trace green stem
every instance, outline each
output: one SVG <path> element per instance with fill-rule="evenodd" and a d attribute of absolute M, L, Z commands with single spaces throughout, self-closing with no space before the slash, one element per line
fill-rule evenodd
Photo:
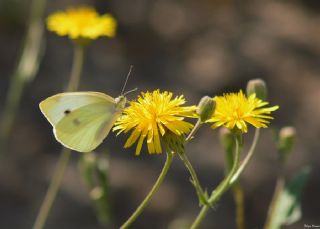
<path fill-rule="evenodd" d="M 120 229 L 124 229 L 129 228 L 129 227 L 138 217 L 143 211 L 159 188 L 163 181 L 165 177 L 172 162 L 173 154 L 172 152 L 167 152 L 167 155 L 165 163 L 163 168 L 157 180 L 148 194 L 135 211 L 128 219 L 120 228 Z"/>
<path fill-rule="evenodd" d="M 183 153 L 179 153 L 180 159 L 181 159 L 188 170 L 191 176 L 192 180 L 192 182 L 196 190 L 198 197 L 199 200 L 201 204 L 207 204 L 207 196 L 206 196 L 200 183 L 196 173 L 194 169 L 185 152 L 181 152 Z M 185 140 L 185 144 L 189 142 L 195 135 L 202 125 L 202 123 L 200 119 L 198 119 L 194 127 L 186 138 Z"/>
<path fill-rule="evenodd" d="M 251 146 L 245 158 L 234 175 L 230 181 L 231 186 L 234 182 L 235 182 L 246 167 L 249 162 L 254 154 L 255 149 L 259 139 L 260 135 L 260 129 L 257 128 L 255 131 L 255 133 L 253 141 Z"/>
<path fill-rule="evenodd" d="M 242 187 L 239 181 L 236 181 L 232 186 L 233 195 L 236 209 L 236 214 L 235 218 L 236 226 L 237 229 L 245 229 L 245 215 L 244 196 L 244 192 Z M 234 143 L 229 141 L 229 135 L 224 135 L 226 136 L 220 136 L 224 138 L 225 139 L 221 139 L 222 145 L 224 146 L 226 163 L 226 174 L 228 174 L 231 169 L 233 165 L 234 156 L 234 152 L 233 147 L 234 149 Z"/>
<path fill-rule="evenodd" d="M 41 229 L 43 228 L 48 216 L 53 203 L 62 181 L 71 154 L 71 150 L 64 147 L 57 163 L 54 174 L 49 187 L 47 191 L 46 195 L 40 208 L 40 210 L 35 222 L 33 229 Z"/>
<path fill-rule="evenodd" d="M 69 149 L 63 148 L 59 159 L 52 179 L 48 189 L 45 197 L 42 203 L 37 217 L 34 225 L 33 229 L 42 229 L 46 222 L 48 216 L 53 204 L 54 200 L 59 189 L 61 184 L 61 182 L 64 176 L 65 170 L 70 158 L 71 150 Z M 75 47 L 74 56 L 70 80 L 67 87 L 67 91 L 72 91 L 77 90 L 80 80 L 82 67 L 83 65 L 84 47 L 76 43 Z"/>
<path fill-rule="evenodd" d="M 233 191 L 234 199 L 236 207 L 236 228 L 239 229 L 244 229 L 245 227 L 245 220 L 244 201 L 244 193 L 242 188 L 238 181 L 237 183 L 236 182 L 233 186 Z"/>
<path fill-rule="evenodd" d="M 1 157 L 3 157 L 4 156 L 7 144 L 14 122 L 18 108 L 20 103 L 22 92 L 24 87 L 24 83 L 18 79 L 18 77 L 13 76 L 13 77 L 10 83 L 8 94 L 7 96 L 8 96 L 5 104 L 4 111 L 1 118 L 0 140 L 0 149 Z"/>
<path fill-rule="evenodd" d="M 31 6 L 29 22 L 25 38 L 23 44 L 22 51 L 18 61 L 17 65 L 11 78 L 3 113 L 1 118 L 0 139 L 0 156 L 4 155 L 6 148 L 7 142 L 11 133 L 11 132 L 20 102 L 22 96 L 23 90 L 28 82 L 30 82 L 35 76 L 38 71 L 43 46 L 44 42 L 43 34 L 44 29 L 43 22 L 43 16 L 45 8 L 46 0 L 33 0 Z"/>
<path fill-rule="evenodd" d="M 283 175 L 280 175 L 277 180 L 275 189 L 270 206 L 268 212 L 267 219 L 265 224 L 264 229 L 271 229 L 271 223 L 273 219 L 275 216 L 275 207 L 278 201 L 280 193 L 281 193 L 284 188 L 285 184 L 285 179 Z"/>
<path fill-rule="evenodd" d="M 74 51 L 74 55 L 71 73 L 68 85 L 66 91 L 74 91 L 78 89 L 80 80 L 81 72 L 83 64 L 84 58 L 84 46 L 79 44 L 75 43 Z"/>
<path fill-rule="evenodd" d="M 180 159 L 181 159 L 188 170 L 190 174 L 192 179 L 192 183 L 194 186 L 196 190 L 200 203 L 205 205 L 206 203 L 207 205 L 207 197 L 204 192 L 198 178 L 196 173 L 194 169 L 185 152 L 181 152 L 183 153 L 179 153 Z"/>
<path fill-rule="evenodd" d="M 198 131 L 202 124 L 202 123 L 199 118 L 198 120 L 194 127 L 189 134 L 185 140 L 186 143 L 190 141 L 194 136 L 197 131 Z"/>
<path fill-rule="evenodd" d="M 221 197 L 228 189 L 230 186 L 230 181 L 237 169 L 239 164 L 240 154 L 241 148 L 240 143 L 242 142 L 241 135 L 237 135 L 235 138 L 236 144 L 236 148 L 233 166 L 232 167 L 228 175 L 211 194 L 210 198 L 208 200 L 208 205 L 203 206 L 200 212 L 191 226 L 191 229 L 197 229 L 200 225 L 206 216 L 210 208 L 210 206 L 213 207 Z"/>

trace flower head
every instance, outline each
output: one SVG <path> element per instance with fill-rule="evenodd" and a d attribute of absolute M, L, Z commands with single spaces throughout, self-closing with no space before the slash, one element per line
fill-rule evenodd
<path fill-rule="evenodd" d="M 136 101 L 131 101 L 129 106 L 125 108 L 121 117 L 117 120 L 113 129 L 114 131 L 118 131 L 118 135 L 122 132 L 126 133 L 132 130 L 130 137 L 127 140 L 124 147 L 126 148 L 131 147 L 134 143 L 138 141 L 135 154 L 139 155 L 145 138 L 147 141 L 148 152 L 151 154 L 156 153 L 161 153 L 162 149 L 160 139 L 167 133 L 173 134 L 179 136 L 186 134 L 190 131 L 193 125 L 183 120 L 186 117 L 195 117 L 196 106 L 182 107 L 185 102 L 183 95 L 173 98 L 173 94 L 170 92 L 161 92 L 158 90 L 151 92 L 141 93 L 141 94 Z"/>
<path fill-rule="evenodd" d="M 248 129 L 247 122 L 257 128 L 266 128 L 268 123 L 269 123 L 268 119 L 273 119 L 269 114 L 273 111 L 277 110 L 280 106 L 265 107 L 269 103 L 257 98 L 255 94 L 251 94 L 248 98 L 241 90 L 239 93 L 229 93 L 222 96 L 217 96 L 213 98 L 216 103 L 216 108 L 212 118 L 207 121 L 209 122 L 213 122 L 212 128 L 224 126 L 230 129 L 238 128 L 241 132 L 246 133 Z"/>
<path fill-rule="evenodd" d="M 60 36 L 68 36 L 72 39 L 95 39 L 102 36 L 114 37 L 117 23 L 115 19 L 109 14 L 100 15 L 91 7 L 82 6 L 77 8 L 70 8 L 64 11 L 59 11 L 50 15 L 47 19 L 47 24 L 48 30 L 55 32 Z"/>

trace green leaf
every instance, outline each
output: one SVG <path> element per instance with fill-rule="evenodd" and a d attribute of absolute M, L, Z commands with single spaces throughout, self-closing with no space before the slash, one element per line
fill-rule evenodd
<path fill-rule="evenodd" d="M 272 216 L 273 216 L 270 222 L 268 229 L 280 229 L 284 225 L 290 225 L 298 221 L 302 217 L 301 206 L 301 198 L 303 190 L 305 186 L 311 170 L 310 166 L 306 166 L 294 175 L 294 177 L 290 181 L 286 183 L 285 187 L 281 190 L 277 199 L 275 203 Z"/>

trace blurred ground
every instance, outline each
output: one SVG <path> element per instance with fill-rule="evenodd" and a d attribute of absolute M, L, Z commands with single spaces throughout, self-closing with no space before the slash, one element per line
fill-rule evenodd
<path fill-rule="evenodd" d="M 297 127 L 298 137 L 297 144 L 286 171 L 288 175 L 307 164 L 313 165 L 313 172 L 303 196 L 303 220 L 287 228 L 300 229 L 306 224 L 320 225 L 320 200 L 316 197 L 320 192 L 319 162 L 320 104 L 320 4 L 318 0 L 298 1 L 237 1 L 207 0 L 191 1 L 167 0 L 65 1 L 48 1 L 47 13 L 73 5 L 83 3 L 93 5 L 101 12 L 111 12 L 119 21 L 118 37 L 112 40 L 101 38 L 88 47 L 84 69 L 81 90 L 93 90 L 105 92 L 113 96 L 118 96 L 130 63 L 134 65 L 134 72 L 129 82 L 128 89 L 138 87 L 140 91 L 157 89 L 170 90 L 178 94 L 184 94 L 190 104 L 195 104 L 204 95 L 212 95 L 243 89 L 249 79 L 261 77 L 269 84 L 269 100 L 272 105 L 281 105 L 272 124 L 275 129 L 289 124 Z M 37 78 L 26 89 L 9 145 L 8 156 L 0 160 L 0 228 L 10 229 L 31 228 L 51 176 L 61 146 L 53 138 L 51 128 L 38 109 L 38 103 L 48 96 L 62 91 L 70 70 L 72 55 L 72 46 L 67 39 L 47 32 L 46 50 Z M 149 190 L 161 169 L 165 156 L 150 156 L 145 153 L 140 157 L 135 157 L 133 148 L 126 150 L 122 148 L 125 138 L 111 135 L 98 151 L 108 148 L 111 153 L 111 181 L 115 224 L 118 225 L 125 220 Z M 189 182 L 189 177 L 181 162 L 176 158 L 163 186 L 148 208 L 132 227 L 141 229 L 145 228 L 164 229 L 176 218 L 193 218 L 199 210 L 195 193 Z M 272 129 L 263 130 L 255 159 L 244 173 L 241 180 L 246 192 L 246 217 L 248 228 L 262 228 L 278 170 Z M 77 154 L 73 153 L 73 160 L 68 169 L 67 174 L 46 228 L 51 229 L 77 228 L 82 229 L 100 228 L 97 222 L 83 183 L 77 171 Z M 27 11 L 30 1 L 0 0 L 0 103 L 4 103 L 10 76 L 15 65 L 24 33 Z M 223 155 L 217 139 L 217 132 L 205 126 L 189 146 L 188 152 L 204 186 L 211 190 L 220 180 L 223 175 Z M 234 208 L 231 194 L 227 194 L 206 220 L 202 228 L 234 228 Z M 247 147 L 252 139 L 252 131 L 246 137 Z"/>

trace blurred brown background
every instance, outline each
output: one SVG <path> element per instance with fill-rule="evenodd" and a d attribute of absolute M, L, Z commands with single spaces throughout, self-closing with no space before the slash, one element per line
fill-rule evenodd
<path fill-rule="evenodd" d="M 308 163 L 314 167 L 302 200 L 303 219 L 287 228 L 301 229 L 306 224 L 320 225 L 320 201 L 318 197 L 320 190 L 319 150 L 320 122 L 320 4 L 319 0 L 274 1 L 172 0 L 129 0 L 103 1 L 99 0 L 83 1 L 47 1 L 46 14 L 74 5 L 87 4 L 94 6 L 100 13 L 111 12 L 119 22 L 117 38 L 113 39 L 102 38 L 92 43 L 87 50 L 81 86 L 81 90 L 91 90 L 105 92 L 115 97 L 119 94 L 130 64 L 135 65 L 127 89 L 138 87 L 140 91 L 159 89 L 173 91 L 176 95 L 185 94 L 189 104 L 196 104 L 202 96 L 219 94 L 244 89 L 248 79 L 261 77 L 269 84 L 269 100 L 272 105 L 280 104 L 280 109 L 274 113 L 273 128 L 277 129 L 285 125 L 295 125 L 298 134 L 297 143 L 286 170 L 288 176 Z M 61 146 L 54 140 L 50 125 L 41 114 L 38 105 L 41 100 L 51 95 L 62 91 L 69 75 L 72 59 L 72 45 L 68 39 L 59 37 L 46 31 L 46 49 L 36 79 L 26 88 L 10 141 L 7 156 L 0 161 L 0 229 L 30 229 L 49 183 Z M 122 147 L 127 136 L 116 137 L 112 133 L 98 151 L 108 148 L 111 153 L 111 166 L 110 170 L 114 224 L 119 225 L 129 216 L 151 187 L 161 169 L 165 155 L 151 156 L 144 151 L 140 157 L 134 157 L 134 147 L 126 150 Z M 193 219 L 199 210 L 196 194 L 189 181 L 189 174 L 176 157 L 173 165 L 158 194 L 132 228 L 148 228 L 161 229 L 168 228 L 170 223 L 177 218 Z M 279 168 L 276 159 L 273 131 L 270 127 L 263 131 L 254 159 L 241 178 L 245 191 L 247 229 L 262 228 Z M 102 228 L 97 222 L 83 182 L 78 172 L 77 163 L 78 156 L 75 152 L 59 194 L 47 223 L 47 229 L 64 229 L 77 228 L 81 229 Z M 0 0 L 0 103 L 4 104 L 9 81 L 19 54 L 27 20 L 30 0 Z M 223 177 L 223 154 L 217 138 L 217 132 L 205 125 L 188 147 L 188 153 L 204 186 L 210 191 Z M 228 193 L 208 216 L 202 228 L 235 228 L 232 194 Z M 245 137 L 247 148 L 252 139 L 252 129 Z M 133 99 L 135 94 L 129 94 Z"/>

